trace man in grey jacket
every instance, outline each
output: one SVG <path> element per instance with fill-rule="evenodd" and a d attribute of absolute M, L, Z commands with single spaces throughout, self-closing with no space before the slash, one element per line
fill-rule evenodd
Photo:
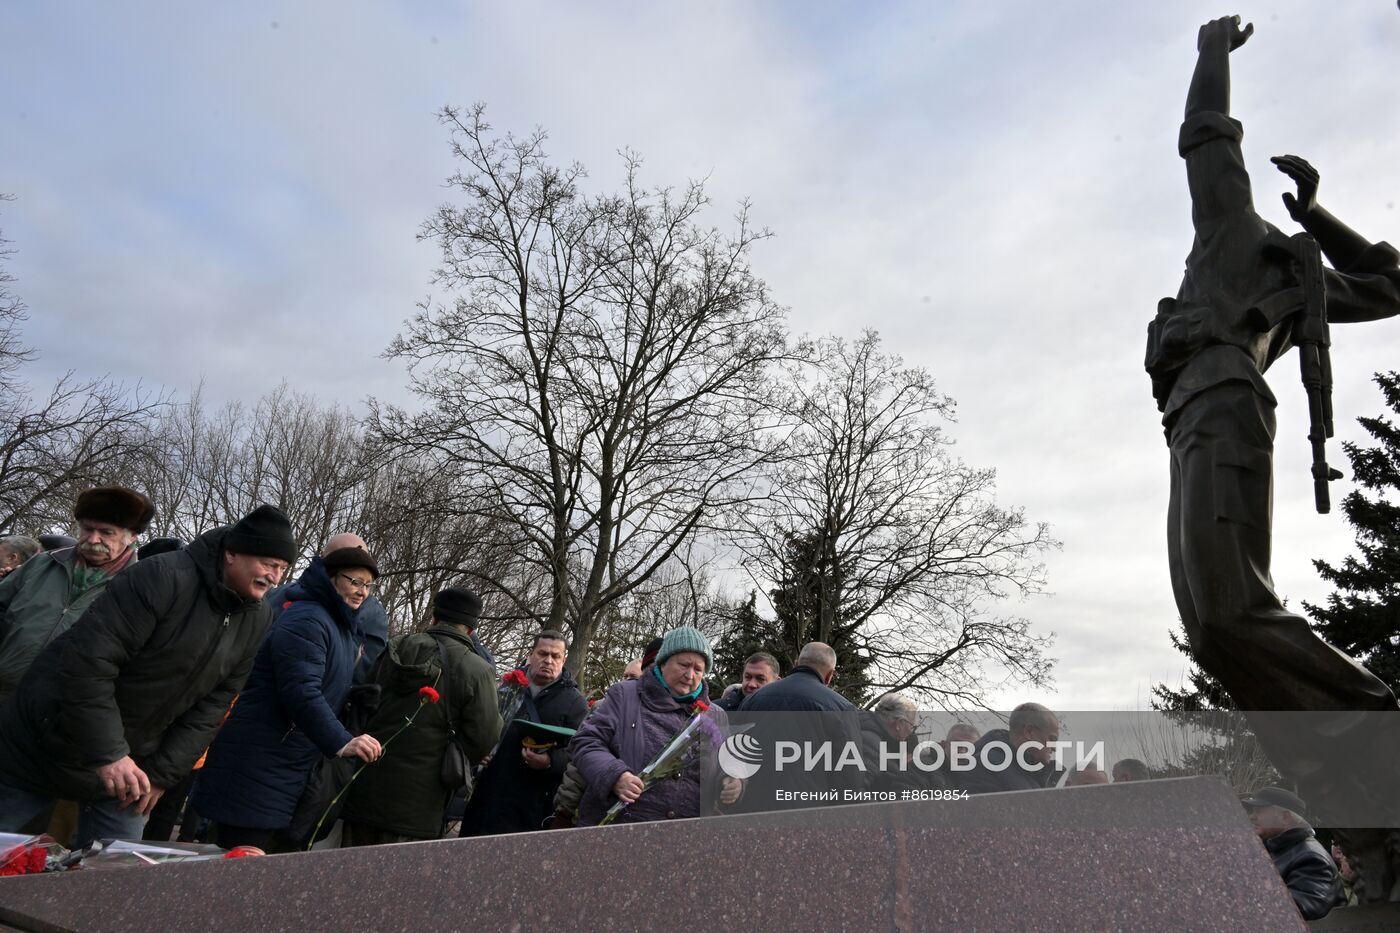
<path fill-rule="evenodd" d="M 79 536 L 75 546 L 38 554 L 0 581 L 0 703 L 12 693 L 34 659 L 45 646 L 68 629 L 105 588 L 110 579 L 136 560 L 134 541 L 154 517 L 154 506 L 144 494 L 124 486 L 90 488 L 79 495 L 73 508 Z"/>

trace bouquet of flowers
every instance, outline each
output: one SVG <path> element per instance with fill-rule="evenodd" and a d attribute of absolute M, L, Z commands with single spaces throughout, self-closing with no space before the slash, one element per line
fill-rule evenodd
<path fill-rule="evenodd" d="M 682 773 L 697 756 L 704 753 L 710 746 L 710 726 L 704 722 L 703 715 L 710 707 L 704 700 L 697 700 L 692 707 L 690 716 L 685 725 L 667 744 L 650 763 L 646 765 L 638 776 L 643 784 L 643 792 L 655 782 Z M 614 821 L 629 805 L 619 799 L 607 812 L 599 822 L 599 826 L 607 825 Z"/>
<path fill-rule="evenodd" d="M 503 676 L 498 692 L 498 709 L 503 725 L 501 734 L 492 750 L 475 766 L 472 785 L 493 758 L 512 720 L 516 719 L 526 697 L 530 682 L 529 677 L 525 668 L 518 668 L 512 670 Z"/>
<path fill-rule="evenodd" d="M 523 701 L 529 686 L 529 678 L 525 669 L 519 668 L 511 671 L 503 676 L 501 686 L 498 692 L 498 711 L 503 722 L 508 724 L 514 719 Z"/>
<path fill-rule="evenodd" d="M 29 836 L 21 834 L 0 833 L 0 877 L 43 872 L 50 869 L 50 856 L 61 856 L 64 850 L 49 835 Z M 53 867 L 57 867 L 56 861 Z"/>

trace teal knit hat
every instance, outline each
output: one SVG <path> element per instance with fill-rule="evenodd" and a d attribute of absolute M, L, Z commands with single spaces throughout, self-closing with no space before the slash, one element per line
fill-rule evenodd
<path fill-rule="evenodd" d="M 659 668 L 669 657 L 681 652 L 694 652 L 705 656 L 707 674 L 713 666 L 713 658 L 709 644 L 704 635 L 692 626 L 681 626 L 666 633 L 656 659 L 656 663 Z"/>

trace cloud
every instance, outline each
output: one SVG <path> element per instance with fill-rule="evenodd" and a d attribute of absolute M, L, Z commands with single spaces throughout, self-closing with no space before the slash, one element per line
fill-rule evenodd
<path fill-rule="evenodd" d="M 1141 360 L 1145 328 L 1158 298 L 1175 291 L 1191 234 L 1182 166 L 1174 147 L 1199 24 L 1217 13 L 1205 3 L 1136 5 L 1111 11 L 1090 3 L 965 7 L 925 3 L 471 4 L 427 9 L 327 2 L 203 8 L 148 4 L 12 5 L 1 14 L 8 79 L 0 89 L 6 188 L 19 195 L 0 219 L 20 250 L 11 267 L 34 314 L 27 333 L 44 354 L 37 372 L 102 370 L 183 390 L 205 378 L 211 399 L 253 399 L 284 378 L 327 399 L 406 398 L 402 368 L 377 356 L 428 289 L 435 250 L 414 240 L 417 225 L 443 199 L 451 161 L 436 107 L 485 101 L 499 130 L 549 129 L 553 156 L 587 163 L 600 189 L 617 183 L 622 146 L 641 152 L 648 182 L 674 184 L 705 176 L 722 226 L 742 197 L 777 235 L 758 248 L 755 261 L 801 333 L 878 331 L 911 363 L 928 367 L 959 404 L 958 452 L 973 465 L 998 467 L 1001 500 L 1054 525 L 1066 548 L 1049 559 L 1052 596 L 1012 607 L 1058 635 L 1059 693 L 1049 701 L 1078 706 L 1135 704 L 1153 679 L 1177 679 L 1182 663 L 1165 638 L 1175 619 L 1164 560 L 1165 451 Z M 1368 236 L 1400 237 L 1400 109 L 1389 106 L 1399 17 L 1389 8 L 1278 2 L 1256 21 L 1257 35 L 1235 57 L 1235 100 L 1260 209 L 1280 222 L 1283 184 L 1266 157 L 1296 150 L 1322 167 L 1324 198 Z M 1325 593 L 1308 560 L 1347 552 L 1351 537 L 1339 518 L 1312 515 L 1303 411 L 1291 356 L 1271 376 L 1280 398 L 1275 579 L 1295 601 Z M 1394 363 L 1399 324 L 1334 330 L 1338 437 L 1358 437 L 1351 418 L 1379 410 L 1368 374 Z"/>

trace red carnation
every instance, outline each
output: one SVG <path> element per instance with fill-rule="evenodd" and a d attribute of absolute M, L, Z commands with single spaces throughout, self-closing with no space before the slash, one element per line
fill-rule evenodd
<path fill-rule="evenodd" d="M 596 698 L 588 698 L 587 704 L 590 709 L 594 707 L 598 701 Z"/>
<path fill-rule="evenodd" d="M 223 858 L 231 859 L 266 855 L 262 849 L 252 846 L 237 846 L 223 854 Z"/>
<path fill-rule="evenodd" d="M 424 698 L 424 702 L 435 704 L 439 702 L 440 698 L 439 692 L 431 686 L 422 686 L 419 691 L 420 696 Z"/>
<path fill-rule="evenodd" d="M 707 712 L 710 707 L 706 701 L 697 699 L 692 708 L 694 712 Z"/>
<path fill-rule="evenodd" d="M 507 686 L 516 687 L 528 687 L 529 681 L 523 670 L 519 669 L 514 669 L 503 677 L 503 684 Z"/>

